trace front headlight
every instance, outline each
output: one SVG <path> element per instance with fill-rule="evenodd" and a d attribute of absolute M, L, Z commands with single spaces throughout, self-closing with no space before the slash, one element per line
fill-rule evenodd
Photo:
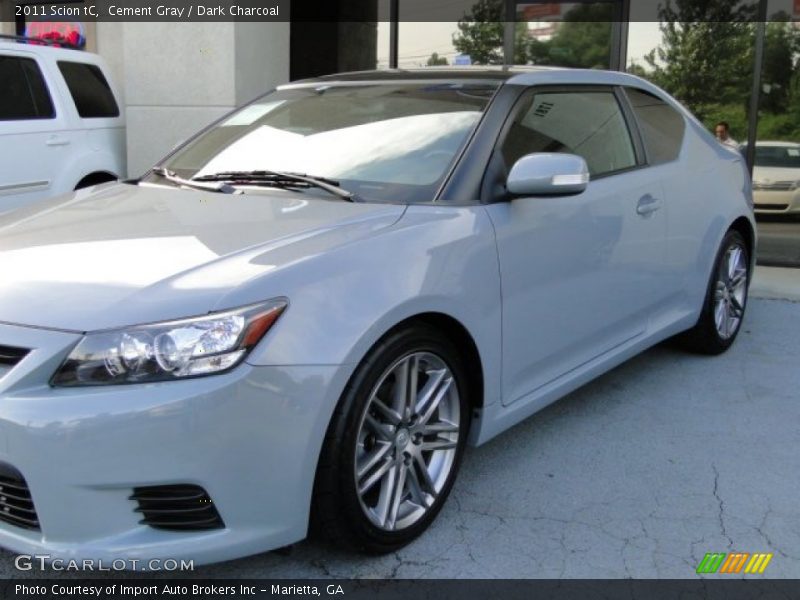
<path fill-rule="evenodd" d="M 270 328 L 286 308 L 287 300 L 276 299 L 264 303 L 188 319 L 136 326 L 87 334 L 72 351 L 51 380 L 52 386 L 79 386 L 150 382 L 180 379 L 223 372 L 239 364 Z"/>

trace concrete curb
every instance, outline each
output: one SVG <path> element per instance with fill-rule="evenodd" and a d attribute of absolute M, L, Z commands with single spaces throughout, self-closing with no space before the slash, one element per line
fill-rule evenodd
<path fill-rule="evenodd" d="M 750 296 L 759 298 L 800 301 L 800 269 L 775 267 L 757 266 L 751 283 Z"/>

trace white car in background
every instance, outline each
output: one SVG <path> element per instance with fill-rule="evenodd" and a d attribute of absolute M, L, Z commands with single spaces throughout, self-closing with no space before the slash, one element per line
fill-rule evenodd
<path fill-rule="evenodd" d="M 756 142 L 756 149 L 753 176 L 754 207 L 756 213 L 771 214 L 800 214 L 800 143 L 777 141 Z"/>
<path fill-rule="evenodd" d="M 119 178 L 125 174 L 125 118 L 107 67 L 100 57 L 91 53 L 33 43 L 20 43 L 24 38 L 0 37 L 0 188 L 0 214 L 38 200 Z"/>

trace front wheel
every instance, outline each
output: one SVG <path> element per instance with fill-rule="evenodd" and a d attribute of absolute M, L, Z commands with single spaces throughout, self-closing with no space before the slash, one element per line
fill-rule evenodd
<path fill-rule="evenodd" d="M 439 333 L 420 326 L 413 326 L 392 334 L 376 346 L 358 367 L 335 412 L 324 443 L 317 472 L 312 510 L 312 528 L 334 541 L 364 552 L 381 553 L 393 551 L 407 544 L 423 532 L 436 517 L 451 489 L 463 454 L 469 422 L 466 379 L 461 359 L 455 348 Z"/>
<path fill-rule="evenodd" d="M 731 229 L 724 238 L 717 256 L 713 273 L 707 290 L 704 304 L 699 320 L 694 327 L 682 335 L 680 339 L 689 350 L 710 355 L 720 354 L 730 347 L 738 334 L 745 313 L 750 275 L 750 259 L 747 246 L 741 234 Z"/>

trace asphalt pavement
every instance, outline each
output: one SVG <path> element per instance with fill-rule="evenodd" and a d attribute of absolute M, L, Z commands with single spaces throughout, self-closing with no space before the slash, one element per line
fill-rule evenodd
<path fill-rule="evenodd" d="M 800 578 L 800 426 L 800 302 L 753 298 L 741 334 L 733 348 L 720 358 L 689 355 L 667 344 L 652 349 L 580 389 L 482 447 L 468 450 L 454 491 L 435 524 L 418 541 L 398 552 L 378 558 L 350 554 L 328 545 L 308 541 L 297 544 L 289 554 L 268 553 L 203 568 L 183 577 L 351 578 L 696 578 L 695 569 L 706 552 L 773 552 L 765 577 Z M 43 573 L 15 571 L 12 554 L 1 552 L 0 577 L 41 577 Z"/>
<path fill-rule="evenodd" d="M 784 267 L 800 267 L 800 217 L 770 216 L 759 216 L 757 217 L 758 243 L 758 252 L 757 256 L 759 264 Z"/>

